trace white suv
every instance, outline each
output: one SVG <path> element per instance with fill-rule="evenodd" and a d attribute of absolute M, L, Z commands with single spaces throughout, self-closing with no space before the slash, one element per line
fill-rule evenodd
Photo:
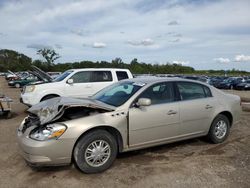
<path fill-rule="evenodd" d="M 86 69 L 72 69 L 67 71 L 63 73 L 54 80 L 47 79 L 47 82 L 39 83 L 35 83 L 27 86 L 23 88 L 21 95 L 21 102 L 29 106 L 34 105 L 44 100 L 55 97 L 62 96 L 66 96 L 80 98 L 85 98 L 91 96 L 100 90 L 109 85 L 120 80 L 124 79 L 133 78 L 131 72 L 127 69 L 100 68 L 90 68 Z M 43 76 L 47 73 L 41 72 Z"/>

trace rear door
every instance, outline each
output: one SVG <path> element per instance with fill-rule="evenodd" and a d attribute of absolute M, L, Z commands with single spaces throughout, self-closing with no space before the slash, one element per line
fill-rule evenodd
<path fill-rule="evenodd" d="M 181 120 L 180 129 L 180 135 L 185 136 L 186 136 L 205 133 L 209 128 L 210 127 L 214 112 L 214 108 L 216 104 L 216 102 L 214 98 L 211 93 L 210 89 L 206 86 L 202 84 L 191 82 L 177 82 L 177 86 L 180 96 L 181 99 L 180 104 L 180 122 Z"/>
<path fill-rule="evenodd" d="M 112 76 L 111 71 L 103 71 L 100 70 L 96 71 L 92 71 L 91 79 L 92 95 L 96 93 L 102 89 L 106 87 L 114 82 L 114 80 Z"/>
<path fill-rule="evenodd" d="M 129 111 L 129 143 L 130 147 L 135 147 L 137 146 L 160 142 L 178 136 L 179 122 L 179 102 L 175 98 L 175 94 L 174 90 L 173 83 L 169 82 L 163 82 L 151 86 L 144 91 L 138 98 L 147 98 L 151 99 L 152 104 L 150 106 L 136 107 L 131 107 Z"/>

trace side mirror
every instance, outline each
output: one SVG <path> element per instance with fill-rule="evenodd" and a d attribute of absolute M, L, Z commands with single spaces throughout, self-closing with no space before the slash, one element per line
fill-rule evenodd
<path fill-rule="evenodd" d="M 74 80 L 72 79 L 68 79 L 67 82 L 69 84 L 73 84 L 74 82 Z"/>
<path fill-rule="evenodd" d="M 137 104 L 139 106 L 150 106 L 151 104 L 151 99 L 147 98 L 139 98 Z"/>

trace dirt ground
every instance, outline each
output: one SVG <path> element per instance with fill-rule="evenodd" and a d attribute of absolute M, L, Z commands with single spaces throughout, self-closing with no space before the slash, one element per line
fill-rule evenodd
<path fill-rule="evenodd" d="M 13 188 L 18 187 L 22 188 L 27 187 L 72 187 L 120 187 L 203 187 L 250 187 L 250 112 L 242 112 L 241 118 L 240 122 L 232 127 L 230 136 L 224 143 L 217 145 L 207 143 L 204 139 L 200 138 L 161 146 L 128 153 L 120 154 L 111 168 L 103 173 L 91 175 L 84 174 L 77 170 L 73 165 L 64 167 L 50 167 L 39 170 L 33 169 L 28 166 L 19 154 L 16 139 L 16 130 L 22 120 L 26 115 L 25 111 L 26 107 L 19 103 L 20 89 L 9 88 L 4 78 L 0 78 L 0 92 L 3 92 L 14 100 L 13 105 L 13 117 L 9 119 L 0 118 L 0 187 L 4 188 L 8 187 Z M 243 94 L 250 97 L 250 91 Z"/>

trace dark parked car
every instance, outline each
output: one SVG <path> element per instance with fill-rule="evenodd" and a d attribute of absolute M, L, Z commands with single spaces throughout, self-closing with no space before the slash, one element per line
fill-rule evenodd
<path fill-rule="evenodd" d="M 240 83 L 236 85 L 235 89 L 240 90 L 250 90 L 250 80 L 246 80 L 245 82 Z"/>
<path fill-rule="evenodd" d="M 38 78 L 32 75 L 30 75 L 26 77 L 21 79 L 9 81 L 8 84 L 10 86 L 16 86 L 14 87 L 19 88 L 31 83 L 34 82 L 38 81 Z"/>
<path fill-rule="evenodd" d="M 226 77 L 214 77 L 210 78 L 210 79 L 208 83 L 213 86 L 217 88 L 220 83 L 221 83 L 226 79 L 228 78 Z"/>
<path fill-rule="evenodd" d="M 231 77 L 227 79 L 217 85 L 217 88 L 222 89 L 235 89 L 236 87 L 236 85 L 239 85 L 237 84 L 242 83 L 243 78 L 239 77 Z"/>
<path fill-rule="evenodd" d="M 193 80 L 199 81 L 203 82 L 208 83 L 208 79 L 206 77 L 202 76 L 185 76 L 182 78 Z"/>

